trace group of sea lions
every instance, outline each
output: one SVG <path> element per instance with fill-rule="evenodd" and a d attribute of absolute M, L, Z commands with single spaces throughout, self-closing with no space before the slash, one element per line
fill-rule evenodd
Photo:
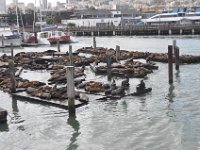
<path fill-rule="evenodd" d="M 151 61 L 167 62 L 168 58 L 167 54 L 161 53 L 153 53 L 121 50 L 117 52 L 117 60 L 116 57 L 116 52 L 114 49 L 102 48 L 96 48 L 88 47 L 77 50 L 77 53 L 73 55 L 71 60 L 68 53 L 64 54 L 59 54 L 53 50 L 49 50 L 44 52 L 22 52 L 15 55 L 14 57 L 8 56 L 5 54 L 0 57 L 0 62 L 8 62 L 13 59 L 16 72 L 18 67 L 22 67 L 23 69 L 36 71 L 39 70 L 47 70 L 51 76 L 48 80 L 48 84 L 41 81 L 30 81 L 16 76 L 16 88 L 21 91 L 25 91 L 32 96 L 47 99 L 58 99 L 62 100 L 67 98 L 67 90 L 66 85 L 67 81 L 66 76 L 66 66 L 70 64 L 72 60 L 75 67 L 74 76 L 74 80 L 76 88 L 82 89 L 87 93 L 103 93 L 106 95 L 124 95 L 125 88 L 129 86 L 129 78 L 136 77 L 144 78 L 148 74 L 154 72 L 152 71 L 159 68 Z M 98 74 L 99 73 L 107 75 L 108 73 L 108 65 L 97 65 L 102 62 L 107 63 L 108 58 L 111 59 L 111 75 L 117 76 L 125 78 L 122 82 L 120 86 L 116 86 L 114 80 L 111 84 L 95 81 L 85 81 L 87 74 L 85 74 L 85 67 L 90 65 L 93 70 Z M 8 91 L 11 86 L 10 71 L 8 66 L 2 65 L 0 69 L 0 88 L 3 90 Z M 180 63 L 200 63 L 200 56 L 195 56 L 185 55 L 180 57 Z M 144 59 L 148 58 L 148 62 L 144 63 L 134 60 L 138 58 Z M 91 54 L 90 58 L 78 54 L 83 53 Z M 76 97 L 80 97 L 80 93 L 76 93 Z"/>

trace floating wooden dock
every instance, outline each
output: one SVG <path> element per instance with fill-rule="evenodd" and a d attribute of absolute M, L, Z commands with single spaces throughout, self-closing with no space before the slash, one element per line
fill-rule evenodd
<path fill-rule="evenodd" d="M 47 99 L 43 99 L 35 97 L 30 96 L 23 92 L 18 92 L 20 93 L 12 93 L 12 97 L 17 100 L 28 101 L 33 103 L 37 103 L 47 105 L 56 107 L 68 110 L 68 105 L 67 100 L 60 102 L 62 101 L 57 100 Z M 75 107 L 77 108 L 87 104 L 87 102 L 79 101 L 80 100 L 75 100 Z"/>
<path fill-rule="evenodd" d="M 6 110 L 0 107 L 0 123 L 3 123 L 7 121 L 7 114 L 8 114 Z"/>
<path fill-rule="evenodd" d="M 4 62 L 0 61 L 0 68 L 3 68 L 8 67 L 8 62 Z"/>

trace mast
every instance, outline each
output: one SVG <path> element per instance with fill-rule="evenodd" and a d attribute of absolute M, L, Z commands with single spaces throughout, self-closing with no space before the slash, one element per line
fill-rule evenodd
<path fill-rule="evenodd" d="M 24 33 L 25 32 L 23 19 L 21 11 L 18 13 L 20 13 L 20 17 L 22 25 L 22 29 Z"/>
<path fill-rule="evenodd" d="M 36 0 L 35 0 L 34 9 L 34 14 L 33 27 L 33 34 L 35 31 L 35 24 L 36 14 L 35 16 L 36 10 Z"/>
<path fill-rule="evenodd" d="M 42 1 L 41 3 L 41 0 L 39 2 L 40 6 L 39 4 L 40 8 L 39 7 L 40 16 L 40 22 L 44 21 L 42 19 L 42 18 L 41 5 Z"/>
<path fill-rule="evenodd" d="M 16 3 L 15 4 L 16 8 L 16 12 L 17 22 L 17 31 L 19 35 L 19 24 L 18 11 L 18 1 L 17 0 L 15 1 Z"/>

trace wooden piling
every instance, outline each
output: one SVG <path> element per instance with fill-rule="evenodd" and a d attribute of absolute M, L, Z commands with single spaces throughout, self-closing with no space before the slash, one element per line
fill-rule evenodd
<path fill-rule="evenodd" d="M 93 40 L 93 48 L 96 48 L 96 37 L 94 35 Z"/>
<path fill-rule="evenodd" d="M 11 56 L 13 59 L 14 55 L 13 43 L 10 44 L 11 48 Z"/>
<path fill-rule="evenodd" d="M 118 56 L 119 58 L 118 54 L 119 56 L 120 47 L 121 46 L 116 45 L 116 60 L 118 63 Z"/>
<path fill-rule="evenodd" d="M 69 45 L 69 53 L 70 65 L 73 66 L 73 58 L 72 45 Z"/>
<path fill-rule="evenodd" d="M 57 49 L 59 53 L 60 51 L 60 42 L 58 38 L 57 40 Z"/>
<path fill-rule="evenodd" d="M 175 69 L 178 70 L 179 70 L 179 47 L 176 47 L 175 50 Z"/>
<path fill-rule="evenodd" d="M 34 32 L 35 42 L 36 43 L 38 43 L 37 34 L 37 32 Z"/>
<path fill-rule="evenodd" d="M 14 61 L 10 60 L 12 61 L 9 61 L 9 69 L 10 73 L 11 85 L 10 89 L 11 93 L 15 93 L 16 91 L 16 86 L 15 73 Z"/>
<path fill-rule="evenodd" d="M 108 54 L 107 59 L 107 68 L 108 80 L 111 81 L 111 71 L 112 67 L 111 69 L 112 62 L 110 61 L 112 61 L 110 56 Z"/>
<path fill-rule="evenodd" d="M 176 42 L 176 40 L 173 40 L 173 53 L 175 54 Z"/>
<path fill-rule="evenodd" d="M 2 33 L 2 47 L 6 46 L 4 44 L 4 35 Z"/>
<path fill-rule="evenodd" d="M 172 49 L 173 51 L 172 45 L 168 45 L 168 69 L 169 83 L 173 83 L 173 54 Z"/>
<path fill-rule="evenodd" d="M 67 88 L 68 100 L 69 116 L 70 117 L 76 117 L 75 104 L 75 96 L 74 81 L 74 67 L 72 66 L 67 66 Z"/>

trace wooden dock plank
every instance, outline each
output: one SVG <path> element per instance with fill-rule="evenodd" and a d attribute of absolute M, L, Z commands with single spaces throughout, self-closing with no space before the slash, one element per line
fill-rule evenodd
<path fill-rule="evenodd" d="M 19 92 L 21 93 L 12 93 L 12 97 L 17 100 L 27 101 L 35 103 L 39 103 L 41 104 L 48 105 L 64 109 L 67 109 L 68 111 L 68 105 L 67 100 L 63 101 L 62 102 L 58 100 L 54 100 L 50 99 L 49 100 L 45 99 L 43 99 L 35 97 L 30 96 L 23 92 Z M 84 102 L 80 102 L 79 100 L 75 100 L 75 107 L 77 108 L 82 106 L 88 103 Z"/>

